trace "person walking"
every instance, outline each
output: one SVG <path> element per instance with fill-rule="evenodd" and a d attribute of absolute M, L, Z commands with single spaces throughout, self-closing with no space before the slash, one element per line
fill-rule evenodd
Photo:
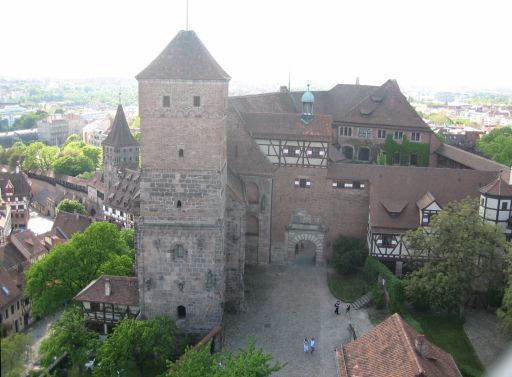
<path fill-rule="evenodd" d="M 346 314 L 348 315 L 349 319 L 350 321 L 351 319 L 350 311 L 351 309 L 351 304 L 348 304 L 346 308 Z"/>
<path fill-rule="evenodd" d="M 337 315 L 339 315 L 340 302 L 338 299 L 334 305 L 335 308 L 334 313 Z"/>
<path fill-rule="evenodd" d="M 315 350 L 316 346 L 316 341 L 314 337 L 312 337 L 309 344 L 311 350 L 311 354 L 313 354 Z"/>
<path fill-rule="evenodd" d="M 304 340 L 303 349 L 304 347 L 304 352 L 306 355 L 309 351 L 309 339 L 306 337 Z"/>

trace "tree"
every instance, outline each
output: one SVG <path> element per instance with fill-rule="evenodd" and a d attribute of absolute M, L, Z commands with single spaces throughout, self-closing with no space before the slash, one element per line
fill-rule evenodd
<path fill-rule="evenodd" d="M 85 215 L 86 214 L 86 210 L 83 204 L 82 204 L 77 200 L 67 199 L 63 199 L 57 206 L 57 210 L 72 213 L 77 213 Z"/>
<path fill-rule="evenodd" d="M 348 274 L 354 272 L 359 267 L 363 266 L 368 252 L 364 243 L 361 239 L 355 237 L 351 237 L 340 235 L 335 241 L 333 245 L 333 255 L 332 262 L 334 267 L 342 274 Z"/>
<path fill-rule="evenodd" d="M 102 163 L 102 150 L 101 148 L 89 145 L 85 145 L 82 149 L 82 153 L 92 161 L 95 168 L 100 168 Z"/>
<path fill-rule="evenodd" d="M 508 335 L 512 335 L 512 253 L 507 254 L 508 265 L 507 284 L 504 293 L 501 307 L 497 309 L 498 324 L 497 328 L 499 331 Z"/>
<path fill-rule="evenodd" d="M 512 127 L 502 127 L 493 130 L 488 134 L 482 137 L 478 142 L 477 149 L 495 161 L 508 165 L 512 165 Z"/>
<path fill-rule="evenodd" d="M 41 361 L 44 366 L 48 366 L 53 362 L 54 358 L 58 358 L 65 352 L 67 352 L 72 363 L 78 366 L 81 372 L 84 364 L 87 360 L 89 351 L 96 350 L 99 346 L 99 340 L 96 333 L 86 328 L 84 318 L 77 307 L 73 306 L 65 310 L 60 319 L 51 325 L 48 337 L 42 341 L 39 352 L 41 356 Z"/>
<path fill-rule="evenodd" d="M 29 344 L 31 335 L 28 333 L 26 334 L 18 333 L 13 336 L 1 339 L 1 377 L 17 377 L 22 375 L 24 370 L 24 358 L 25 352 Z"/>
<path fill-rule="evenodd" d="M 11 147 L 6 150 L 3 156 L 2 163 L 7 163 L 11 167 L 15 166 L 17 162 L 22 160 L 22 156 L 24 156 L 26 148 L 26 146 L 23 142 L 19 141 L 19 142 L 14 143 Z"/>
<path fill-rule="evenodd" d="M 68 144 L 78 142 L 82 142 L 82 137 L 79 135 L 75 134 L 70 134 L 63 145 L 63 148 L 65 148 Z"/>
<path fill-rule="evenodd" d="M 204 376 L 217 377 L 232 377 L 239 376 L 262 377 L 270 376 L 274 372 L 281 370 L 287 364 L 283 363 L 271 364 L 273 357 L 271 353 L 266 353 L 261 349 L 256 349 L 254 340 L 249 340 L 247 350 L 241 350 L 236 356 L 229 353 L 224 353 L 220 355 L 212 355 L 210 352 L 210 344 L 201 347 L 197 350 L 191 348 L 176 362 L 170 364 L 170 369 L 164 377 L 200 377 Z"/>
<path fill-rule="evenodd" d="M 30 144 L 26 147 L 24 151 L 23 168 L 27 171 L 31 171 L 39 169 L 50 170 L 59 152 L 59 147 L 48 146 L 41 142 L 35 142 Z"/>
<path fill-rule="evenodd" d="M 410 274 L 405 281 L 405 287 L 408 298 L 415 302 L 427 303 L 428 305 L 453 311 L 459 308 L 459 316 L 463 315 L 463 307 L 475 290 L 484 287 L 493 277 L 497 276 L 502 266 L 502 259 L 496 251 L 509 248 L 499 227 L 485 223 L 478 213 L 478 201 L 471 199 L 465 199 L 458 202 L 449 203 L 443 210 L 431 219 L 430 225 L 431 233 L 425 228 L 407 232 L 405 238 L 408 247 L 416 252 L 425 251 L 430 251 L 430 259 L 419 269 Z"/>
<path fill-rule="evenodd" d="M 168 316 L 159 316 L 152 320 L 142 321 L 130 319 L 124 319 L 115 327 L 113 332 L 105 341 L 97 353 L 97 359 L 101 364 L 94 371 L 95 376 L 104 376 L 106 377 L 115 376 L 117 371 L 129 368 L 131 363 L 135 364 L 141 376 L 143 376 L 146 369 L 149 365 L 159 372 L 163 372 L 166 365 L 166 361 L 170 358 L 174 345 L 175 324 Z"/>
<path fill-rule="evenodd" d="M 58 174 L 70 175 L 71 176 L 76 176 L 82 173 L 92 171 L 94 170 L 94 165 L 92 161 L 87 157 L 82 154 L 76 155 L 67 155 L 60 157 L 56 159 L 53 165 L 54 172 Z"/>
<path fill-rule="evenodd" d="M 134 253 L 124 241 L 118 228 L 113 224 L 105 222 L 97 222 L 92 224 L 82 233 L 75 233 L 69 242 L 56 246 L 40 260 L 31 265 L 26 275 L 27 284 L 26 290 L 32 300 L 32 308 L 34 316 L 47 314 L 54 311 L 65 302 L 70 300 L 82 289 L 93 280 L 104 274 L 120 275 L 129 276 L 133 275 Z"/>

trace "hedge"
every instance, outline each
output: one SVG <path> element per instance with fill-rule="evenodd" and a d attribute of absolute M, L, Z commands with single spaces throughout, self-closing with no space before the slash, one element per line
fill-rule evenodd
<path fill-rule="evenodd" d="M 388 268 L 387 266 L 374 257 L 367 257 L 364 267 L 364 273 L 365 279 L 370 287 L 378 287 L 378 279 L 379 275 L 384 277 L 386 281 L 386 286 L 389 296 L 389 309 L 391 313 L 399 313 L 402 317 L 405 320 L 414 328 L 419 332 L 423 333 L 420 323 L 416 321 L 405 307 L 404 302 L 405 295 L 404 294 L 404 289 L 402 281 L 395 276 Z"/>

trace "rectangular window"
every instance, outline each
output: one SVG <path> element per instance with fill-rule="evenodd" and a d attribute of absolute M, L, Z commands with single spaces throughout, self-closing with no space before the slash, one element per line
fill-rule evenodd
<path fill-rule="evenodd" d="M 165 107 L 169 108 L 170 106 L 170 96 L 163 96 L 163 107 Z"/>
<path fill-rule="evenodd" d="M 369 128 L 358 128 L 358 137 L 361 138 L 371 138 L 372 130 Z"/>
<path fill-rule="evenodd" d="M 14 305 L 15 304 L 11 305 L 11 314 L 14 314 Z"/>
<path fill-rule="evenodd" d="M 285 156 L 289 156 L 289 151 L 288 147 L 282 147 L 282 155 Z"/>
<path fill-rule="evenodd" d="M 420 133 L 418 132 L 411 132 L 411 140 L 414 141 L 419 142 L 420 140 Z"/>
<path fill-rule="evenodd" d="M 344 126 L 339 128 L 339 135 L 342 136 L 352 136 L 352 128 L 350 127 Z"/>
<path fill-rule="evenodd" d="M 21 302 L 17 301 L 17 305 L 16 309 L 19 310 L 20 308 L 20 303 Z"/>
<path fill-rule="evenodd" d="M 414 154 L 414 153 L 410 155 L 410 165 L 415 166 L 417 166 L 417 154 Z"/>
<path fill-rule="evenodd" d="M 397 140 L 402 140 L 403 138 L 403 132 L 401 131 L 395 131 L 394 134 L 394 139 Z"/>
<path fill-rule="evenodd" d="M 385 139 L 386 137 L 386 130 L 378 130 L 378 138 L 381 139 Z"/>
<path fill-rule="evenodd" d="M 393 164 L 396 165 L 400 165 L 400 154 L 399 152 L 395 152 L 393 156 Z"/>
<path fill-rule="evenodd" d="M 8 308 L 5 312 L 5 319 L 8 319 L 9 317 L 9 313 Z"/>
<path fill-rule="evenodd" d="M 309 179 L 305 178 L 296 178 L 294 183 L 296 187 L 305 188 L 310 188 L 311 186 L 311 182 Z"/>
<path fill-rule="evenodd" d="M 391 235 L 383 235 L 382 241 L 382 245 L 385 247 L 389 247 L 393 246 L 393 236 Z"/>
<path fill-rule="evenodd" d="M 502 202 L 501 209 L 504 210 L 508 210 L 508 202 Z"/>
<path fill-rule="evenodd" d="M 201 105 L 201 103 L 200 96 L 194 96 L 193 99 L 193 106 L 196 107 L 200 107 Z"/>

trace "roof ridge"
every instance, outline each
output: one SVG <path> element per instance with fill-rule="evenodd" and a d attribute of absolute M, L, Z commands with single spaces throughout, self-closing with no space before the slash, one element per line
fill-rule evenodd
<path fill-rule="evenodd" d="M 418 373 L 414 376 L 420 375 L 424 375 L 425 373 L 420 364 L 416 354 L 414 346 L 411 343 L 411 341 L 405 329 L 404 325 L 403 320 L 398 313 L 392 315 L 393 322 L 399 327 L 399 333 L 405 341 L 409 349 L 408 353 L 411 357 L 414 363 L 418 368 Z"/>
<path fill-rule="evenodd" d="M 452 145 L 446 143 L 442 143 L 440 147 L 436 150 L 436 152 L 441 148 L 448 147 L 448 149 L 454 149 L 465 154 L 477 157 L 497 164 L 507 168 L 511 168 L 506 165 L 483 156 L 465 150 Z"/>

